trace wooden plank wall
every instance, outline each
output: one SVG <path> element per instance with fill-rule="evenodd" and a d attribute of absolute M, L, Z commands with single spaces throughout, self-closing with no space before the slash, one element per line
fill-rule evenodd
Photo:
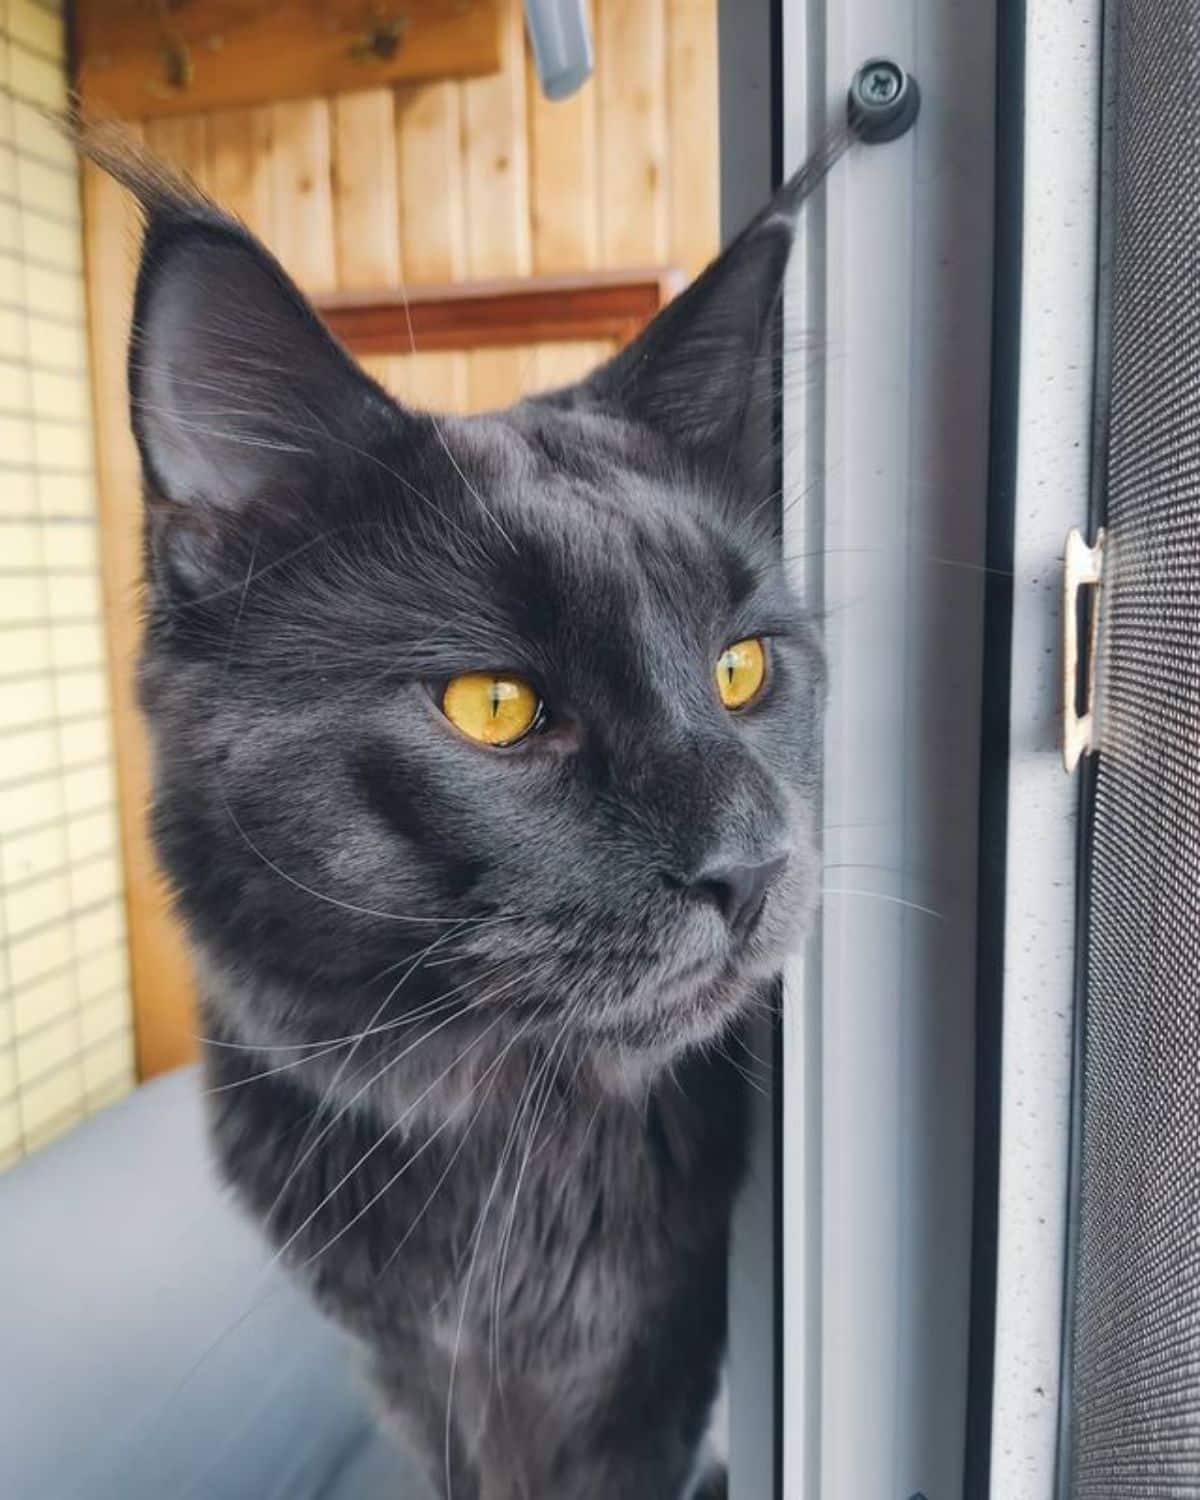
<path fill-rule="evenodd" d="M 541 96 L 524 38 L 519 0 L 507 0 L 502 71 L 486 77 L 223 110 L 137 124 L 150 146 L 189 173 L 263 238 L 306 291 L 365 290 L 377 285 L 446 283 L 466 278 L 671 264 L 693 274 L 710 259 L 718 244 L 716 0 L 592 0 L 597 76 L 569 102 L 550 103 Z M 118 192 L 88 168 L 84 196 L 108 620 L 112 651 L 132 973 L 142 1074 L 148 1076 L 189 1056 L 193 1046 L 185 959 L 165 906 L 143 830 L 147 780 L 145 745 L 128 686 L 136 638 L 136 570 L 139 499 L 125 409 L 122 362 L 134 246 L 129 213 Z M 421 353 L 366 361 L 373 374 L 403 399 L 442 410 L 477 410 L 506 405 L 525 393 L 574 380 L 609 352 L 605 345 L 579 343 L 457 353 Z"/>

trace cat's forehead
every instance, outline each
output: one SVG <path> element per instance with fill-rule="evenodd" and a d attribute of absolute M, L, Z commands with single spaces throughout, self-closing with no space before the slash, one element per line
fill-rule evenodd
<path fill-rule="evenodd" d="M 732 570 L 744 572 L 761 561 L 752 533 L 742 537 L 715 505 L 700 481 L 659 444 L 633 426 L 592 413 L 560 412 L 530 404 L 493 417 L 472 419 L 460 428 L 465 475 L 475 475 L 480 505 L 494 507 L 498 517 L 527 542 L 542 549 L 547 566 L 571 572 L 580 568 L 653 578 L 679 571 L 697 584 L 709 576 L 721 587 Z"/>
<path fill-rule="evenodd" d="M 497 445 L 489 493 L 516 546 L 530 561 L 529 582 L 537 580 L 589 615 L 597 626 L 621 634 L 674 626 L 692 635 L 718 614 L 739 606 L 760 582 L 763 565 L 772 566 L 769 554 L 760 555 L 717 513 L 695 477 L 671 462 L 656 462 L 654 455 L 624 449 L 618 440 L 596 443 L 594 431 L 548 432 L 544 425 L 529 439 L 520 433 Z"/>
<path fill-rule="evenodd" d="M 304 556 L 317 577 L 317 608 L 305 603 L 299 628 L 341 641 L 360 654 L 366 637 L 406 661 L 414 674 L 437 678 L 483 665 L 508 666 L 545 681 L 616 675 L 627 688 L 636 678 L 661 679 L 670 663 L 704 661 L 724 644 L 791 615 L 775 546 L 725 513 L 701 477 L 669 452 L 660 454 L 614 424 L 525 419 L 517 417 L 450 419 L 425 427 L 425 445 L 413 470 L 422 476 L 421 495 L 394 486 L 392 461 L 363 471 L 373 482 L 361 495 L 366 525 L 345 529 L 335 545 L 348 554 L 345 566 L 320 549 Z"/>

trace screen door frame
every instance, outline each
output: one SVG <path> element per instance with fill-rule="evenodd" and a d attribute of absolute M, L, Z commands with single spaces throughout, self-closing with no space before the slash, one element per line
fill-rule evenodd
<path fill-rule="evenodd" d="M 1079 953 L 1081 779 L 1067 776 L 1061 761 L 1062 556 L 1068 530 L 1088 527 L 1094 466 L 1098 291 L 1101 277 L 1103 83 L 1105 25 L 1103 1 L 1026 0 L 1013 20 L 1004 62 L 1021 104 L 1011 115 L 1021 138 L 1011 205 L 1021 229 L 1003 305 L 1006 322 L 1017 329 L 1011 430 L 1003 434 L 1011 457 L 1011 556 L 989 560 L 1013 570 L 1008 642 L 995 642 L 1008 673 L 1007 742 L 995 747 L 994 812 L 997 914 L 1002 923 L 999 1027 L 998 1172 L 995 1224 L 993 1371 L 986 1458 L 991 1495 L 1054 1500 L 1062 1480 L 1058 1462 L 1062 1408 Z"/>
<path fill-rule="evenodd" d="M 824 623 L 831 687 L 825 742 L 825 900 L 814 937 L 786 974 L 782 1050 L 782 1492 L 790 1500 L 862 1500 L 862 1496 L 957 1496 L 963 1492 L 971 1338 L 980 779 L 991 401 L 996 31 L 992 5 L 929 0 L 783 0 L 780 36 L 785 172 L 795 168 L 841 111 L 852 72 L 871 56 L 892 56 L 917 76 L 924 102 L 915 130 L 884 147 L 855 146 L 804 211 L 787 284 L 783 372 L 784 547 L 795 582 Z"/>
<path fill-rule="evenodd" d="M 895 954 L 896 937 L 880 919 L 888 900 L 829 898 L 814 936 L 786 973 L 776 1097 L 761 1106 L 752 1186 L 740 1209 L 733 1268 L 731 1449 L 733 1500 L 861 1500 L 862 1494 L 1053 1497 L 1062 1359 L 1076 948 L 1078 792 L 1058 762 L 1059 563 L 1067 529 L 1087 523 L 1092 435 L 1102 34 L 1101 1 L 1007 0 L 986 12 L 945 0 L 724 0 L 721 9 L 722 163 L 726 236 L 745 222 L 779 172 L 794 169 L 838 112 L 852 68 L 878 52 L 896 57 L 918 76 L 924 105 L 914 136 L 880 149 L 857 147 L 804 212 L 789 276 L 783 373 L 783 540 L 795 581 L 815 611 L 834 611 L 857 589 L 895 653 L 871 653 L 865 631 L 826 630 L 837 703 L 826 741 L 827 807 L 886 743 L 917 778 L 935 773 L 970 812 L 950 835 L 896 777 L 886 850 L 899 884 L 876 892 L 938 909 L 937 875 L 965 871 L 958 909 L 972 930 L 953 945 L 949 966 L 901 930 L 894 1013 L 922 1017 L 935 990 L 953 990 L 962 1022 L 943 1050 L 970 1083 L 915 1112 L 925 1143 L 955 1131 L 975 1148 L 960 1157 L 928 1250 L 952 1275 L 940 1345 L 912 1337 L 931 1261 L 891 1253 L 915 1225 L 933 1223 L 919 1189 L 944 1184 L 936 1151 L 913 1150 L 900 1175 L 918 1195 L 896 1193 L 882 1148 L 904 1116 L 894 1031 L 880 1045 L 863 992 L 865 966 L 837 965 L 838 953 Z M 928 665 L 931 624 L 948 619 L 944 588 L 913 604 L 931 554 L 978 587 L 957 595 L 950 670 L 960 714 L 957 734 L 925 737 L 887 681 Z M 894 546 L 897 489 L 848 480 L 844 455 L 904 456 L 904 546 Z M 930 468 L 922 423 L 968 389 L 972 408 L 933 463 L 936 487 L 913 482 Z M 948 257 L 957 316 L 950 330 L 915 320 L 931 271 Z M 855 1234 L 879 1247 L 874 1258 L 853 1260 Z M 976 1019 L 982 1089 L 974 1099 Z"/>

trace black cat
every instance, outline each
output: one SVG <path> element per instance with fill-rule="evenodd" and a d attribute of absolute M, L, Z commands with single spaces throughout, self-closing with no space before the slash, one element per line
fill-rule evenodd
<path fill-rule="evenodd" d="M 816 758 L 823 678 L 815 635 L 784 580 L 768 497 L 753 487 L 740 455 L 804 184 L 794 184 L 631 346 L 580 385 L 484 417 L 437 417 L 400 407 L 348 359 L 271 256 L 242 227 L 148 161 L 96 151 L 138 193 L 147 217 L 130 360 L 132 415 L 146 480 L 146 631 L 140 683 L 155 753 L 154 835 L 189 930 L 200 978 L 214 1142 L 225 1173 L 284 1259 L 363 1346 L 380 1399 L 442 1494 L 468 1500 L 677 1500 L 701 1482 L 701 1446 L 723 1354 L 727 1242 L 747 1130 L 736 1031 L 803 930 L 816 896 Z"/>

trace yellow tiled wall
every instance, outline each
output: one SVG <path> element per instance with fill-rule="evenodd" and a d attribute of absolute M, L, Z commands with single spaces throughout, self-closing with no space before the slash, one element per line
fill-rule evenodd
<path fill-rule="evenodd" d="M 66 104 L 62 5 L 51 0 L 0 0 L 0 1168 L 133 1086 L 133 1049 L 97 549 L 77 165 L 68 145 L 38 112 Z"/>

